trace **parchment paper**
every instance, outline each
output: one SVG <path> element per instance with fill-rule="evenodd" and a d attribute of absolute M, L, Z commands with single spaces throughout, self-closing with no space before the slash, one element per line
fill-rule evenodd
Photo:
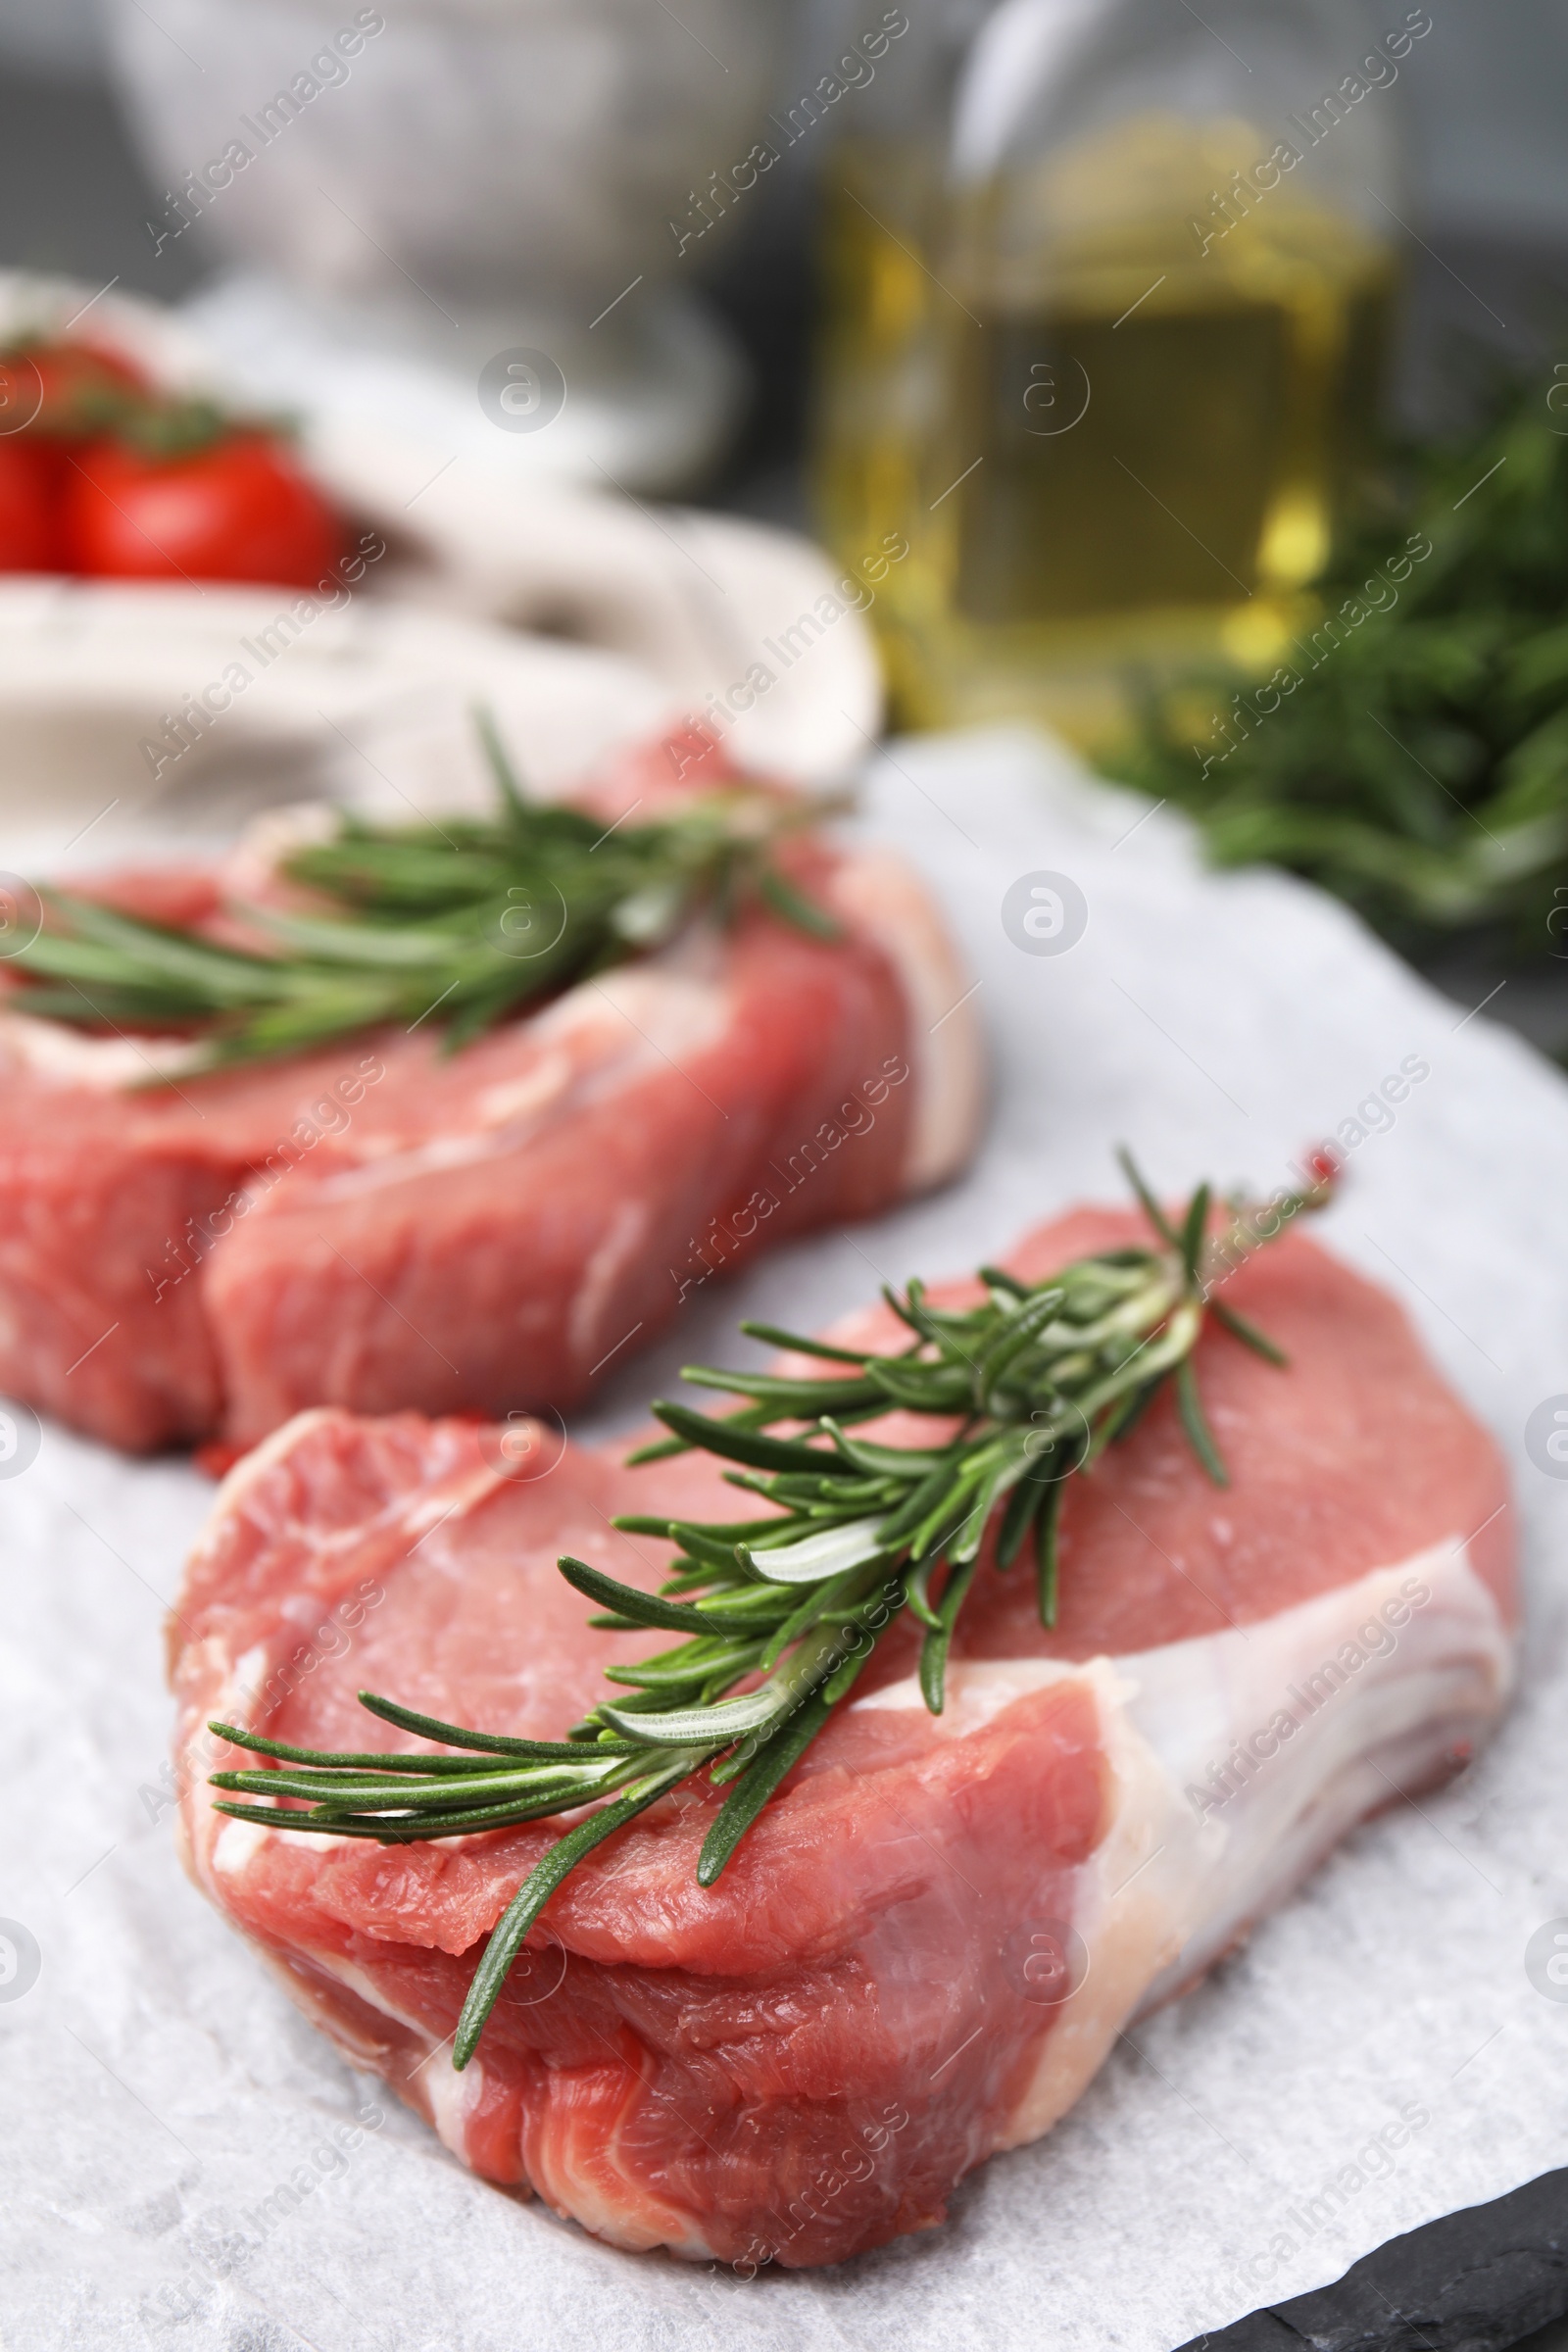
<path fill-rule="evenodd" d="M 1519 1702 L 1494 1748 L 1449 1791 L 1370 1824 L 1192 1998 L 1136 2028 L 1075 2112 L 1045 2143 L 988 2164 L 957 2191 L 947 2227 L 826 2274 L 734 2276 L 617 2252 L 466 2176 L 424 2127 L 344 2067 L 179 1873 L 171 1842 L 161 1620 L 212 1489 L 179 1462 L 131 1465 L 51 1427 L 31 1467 L 0 1482 L 1 1912 L 34 1938 L 40 1959 L 0 1985 L 3 2332 L 10 2352 L 134 2345 L 397 2352 L 990 2352 L 1018 2345 L 1153 2352 L 1322 2281 L 1393 2232 L 1509 2188 L 1565 2158 L 1568 2011 L 1530 1939 L 1568 1907 L 1562 1740 L 1567 1486 L 1526 1456 L 1526 1419 L 1568 1385 L 1568 1087 L 1512 1035 L 1435 997 L 1333 904 L 1280 877 L 1203 875 L 1178 823 L 1078 779 L 1066 758 L 1017 736 L 898 745 L 868 785 L 866 825 L 899 841 L 929 874 L 963 937 L 996 1059 L 994 1116 L 980 1165 L 958 1188 L 875 1224 L 796 1247 L 693 1310 L 671 1342 L 623 1372 L 596 1426 L 624 1426 L 690 1356 L 722 1352 L 742 1311 L 812 1323 L 861 1299 L 881 1278 L 967 1269 L 1030 1221 L 1082 1196 L 1118 1194 L 1110 1145 L 1126 1137 L 1167 1189 L 1209 1175 L 1272 1188 L 1300 1144 L 1338 1128 L 1406 1055 L 1431 1064 L 1387 1127 L 1365 1133 L 1325 1238 L 1402 1298 L 1439 1360 L 1510 1449 L 1530 1582 L 1530 1632 Z M 1019 876 L 1065 873 L 1087 901 L 1088 930 L 1065 953 L 1026 954 L 1004 929 L 1002 900 Z M 1403 2117 L 1396 2153 L 1372 2136 Z"/>

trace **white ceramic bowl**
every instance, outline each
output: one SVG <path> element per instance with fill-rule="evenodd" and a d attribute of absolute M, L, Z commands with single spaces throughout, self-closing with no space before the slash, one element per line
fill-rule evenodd
<path fill-rule="evenodd" d="M 141 143 L 172 193 L 222 156 L 231 141 L 253 152 L 205 202 L 204 227 L 223 252 L 320 292 L 347 299 L 410 296 L 410 279 L 449 306 L 493 306 L 505 295 L 577 311 L 588 297 L 607 303 L 638 272 L 668 277 L 680 264 L 668 218 L 687 211 L 691 187 L 741 159 L 760 122 L 783 12 L 782 0 L 682 0 L 676 12 L 654 0 L 162 0 L 153 13 L 131 0 L 108 0 L 110 41 Z"/>

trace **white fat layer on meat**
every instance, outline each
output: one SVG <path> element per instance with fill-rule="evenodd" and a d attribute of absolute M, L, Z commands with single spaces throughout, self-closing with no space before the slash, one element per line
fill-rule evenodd
<path fill-rule="evenodd" d="M 426 2056 L 405 2080 L 405 2090 L 424 2105 L 430 2122 L 445 2147 L 466 2165 L 472 2161 L 467 2145 L 467 2120 L 481 2105 L 486 2082 L 482 2060 L 473 2057 L 461 2073 L 450 2064 L 451 2036 L 437 2040 L 425 2024 L 391 2002 L 373 1974 L 339 1956 L 314 1952 L 315 1964 L 335 1978 L 371 2008 L 408 2032 L 425 2048 Z"/>
<path fill-rule="evenodd" d="M 427 1488 L 415 1491 L 403 1501 L 401 1519 L 408 1532 L 425 1534 L 456 1517 L 466 1517 L 506 1482 L 503 1471 L 484 1460 L 477 1464 L 464 1465 L 456 1478 L 449 1475 Z"/>
<path fill-rule="evenodd" d="M 574 988 L 527 1022 L 528 1047 L 543 1049 L 543 1058 L 528 1071 L 481 1089 L 466 1104 L 448 1103 L 443 1133 L 407 1142 L 395 1133 L 372 1134 L 355 1147 L 351 1164 L 318 1179 L 318 1198 L 336 1203 L 430 1174 L 482 1163 L 516 1151 L 543 1123 L 705 1052 L 721 1040 L 730 1016 L 730 1000 L 722 982 L 655 963 L 612 971 Z"/>
<path fill-rule="evenodd" d="M 212 1851 L 212 1867 L 220 1876 L 230 1877 L 243 1875 L 257 1851 L 266 1845 L 272 1833 L 262 1825 L 226 1817 L 222 1823 Z"/>
<path fill-rule="evenodd" d="M 663 2243 L 690 2259 L 710 2259 L 710 2249 L 693 2229 L 691 2217 L 675 2206 L 650 2208 L 647 2195 L 625 2199 L 605 2183 L 621 2179 L 614 2151 L 620 2124 L 612 2125 L 608 2140 L 580 2119 L 552 2122 L 540 2135 L 540 2161 L 533 2186 L 547 2201 L 611 2243 L 640 2251 Z M 411 2035 L 426 2054 L 407 2075 L 396 2075 L 379 2056 L 373 2062 L 425 2111 L 442 2143 L 466 2165 L 473 2162 L 467 2139 L 468 2121 L 481 2105 L 484 2085 L 483 2062 L 475 2057 L 460 2075 L 450 2064 L 451 2036 L 438 2040 L 425 2023 L 392 2001 L 377 1974 L 339 1954 L 313 1949 L 311 1966 L 336 1981 L 364 2004 Z M 317 2022 L 347 2047 L 353 2029 L 342 2013 L 287 1976 L 284 1981 L 294 1998 L 309 1997 Z M 626 2177 L 635 2179 L 636 2167 L 626 2165 Z"/>
<path fill-rule="evenodd" d="M 558 1049 L 547 1053 L 533 1067 L 519 1075 L 488 1085 L 475 1097 L 472 1115 L 483 1128 L 501 1128 L 533 1118 L 556 1103 L 571 1084 L 574 1065 L 566 1053 Z"/>
<path fill-rule="evenodd" d="M 617 1206 L 605 1235 L 591 1254 L 573 1298 L 568 1319 L 568 1343 L 575 1357 L 584 1364 L 600 1349 L 607 1335 L 601 1327 L 604 1309 L 621 1277 L 638 1254 L 651 1220 L 645 1203 L 626 1200 Z"/>
<path fill-rule="evenodd" d="M 917 876 L 898 858 L 883 851 L 858 850 L 837 866 L 828 889 L 834 906 L 872 938 L 896 970 L 906 1002 L 914 1098 L 901 1189 L 911 1194 L 935 1187 L 956 1174 L 971 1157 L 983 1112 L 985 1054 L 971 991 L 973 984 L 933 903 Z"/>
<path fill-rule="evenodd" d="M 593 1017 L 593 1006 L 616 1016 L 659 1055 L 677 1059 L 706 1052 L 722 1037 L 729 1012 L 729 994 L 719 969 L 713 967 L 709 942 L 699 941 L 693 951 L 682 941 L 664 956 L 613 968 L 582 984 L 540 1016 L 540 1028 L 546 1036 L 566 1031 Z"/>
<path fill-rule="evenodd" d="M 0 1063 L 62 1086 L 110 1094 L 145 1085 L 151 1077 L 177 1077 L 192 1067 L 202 1052 L 199 1043 L 186 1038 L 150 1038 L 140 1041 L 81 1033 L 65 1024 L 11 1011 L 0 1012 Z"/>
<path fill-rule="evenodd" d="M 480 2102 L 484 2087 L 483 2062 L 474 2057 L 461 2073 L 438 2057 L 422 2069 L 419 2079 L 427 2098 L 431 2122 L 444 2145 L 462 2162 L 472 2163 L 466 2142 L 467 2118 Z"/>
<path fill-rule="evenodd" d="M 220 1826 L 212 1853 L 212 1870 L 223 1878 L 243 1877 L 258 1853 L 272 1844 L 283 1844 L 318 1852 L 349 1846 L 358 1842 L 350 1837 L 271 1828 L 265 1825 L 219 1814 L 215 1809 L 214 1817 Z M 280 1812 L 279 1821 L 286 1821 L 289 1815 Z"/>
<path fill-rule="evenodd" d="M 191 1801 L 182 1809 L 181 1828 L 191 1865 L 217 1893 L 217 1880 L 242 1877 L 261 1850 L 274 1841 L 321 1853 L 356 1843 L 351 1838 L 239 1821 L 216 1811 L 216 1792 L 199 1780 Z M 191 1555 L 192 1566 L 218 1543 L 258 1480 L 319 1422 L 332 1417 L 333 1408 L 313 1408 L 295 1416 L 239 1461 L 220 1485 L 211 1516 Z M 229 1667 L 221 1644 L 210 1637 L 204 1646 L 221 1680 L 215 1698 L 201 1710 L 206 1718 L 248 1728 L 275 1660 L 269 1643 L 254 1643 Z M 420 1540 L 451 1519 L 467 1513 L 504 1482 L 502 1472 L 484 1463 L 465 1467 L 458 1477 L 416 1491 L 404 1500 L 403 1525 Z M 281 1603 L 285 1627 L 308 1628 L 326 1601 L 292 1594 Z M 363 1541 L 363 1526 L 340 1530 L 335 1544 L 346 1548 Z M 188 1760 L 200 1724 L 190 1726 L 183 1749 Z M 319 1546 L 324 1555 L 335 1546 L 330 1540 Z"/>
<path fill-rule="evenodd" d="M 240 902 L 265 901 L 280 880 L 284 860 L 304 850 L 334 841 L 341 827 L 340 813 L 328 804 L 308 801 L 268 810 L 251 820 L 223 863 L 223 896 Z"/>
<path fill-rule="evenodd" d="M 296 1414 L 239 1459 L 223 1479 L 190 1556 L 191 1569 L 207 1558 L 229 1534 L 232 1520 L 268 1472 L 290 1453 L 319 1423 L 341 1416 L 341 1407 L 311 1407 Z M 440 1522 L 472 1511 L 502 1482 L 503 1473 L 484 1463 L 463 1465 L 460 1475 L 412 1492 L 395 1502 L 410 1533 L 427 1532 Z M 356 1521 L 336 1531 L 313 1531 L 313 1540 L 320 1556 L 357 1547 L 364 1542 L 364 1526 Z M 248 1662 L 261 1661 L 260 1669 L 231 1703 L 238 1711 L 242 1696 L 252 1696 L 262 1688 L 270 1662 L 264 1646 L 246 1653 L 236 1670 L 236 1680 L 243 1680 Z M 243 1712 L 218 1709 L 225 1721 L 244 1722 Z M 315 1615 L 317 1603 L 307 1603 L 307 1615 Z"/>
<path fill-rule="evenodd" d="M 409 2033 L 429 2051 L 450 2046 L 450 2037 L 444 2042 L 437 2039 L 422 2021 L 405 2011 L 390 1999 L 374 1974 L 341 1955 L 313 1950 L 310 1956 L 314 1965 L 343 1984 L 365 2003 Z"/>
<path fill-rule="evenodd" d="M 641 2159 L 620 2156 L 623 2116 L 618 2114 L 606 2132 L 599 2120 L 553 2105 L 526 2144 L 535 2190 L 564 2219 L 574 2220 L 595 2236 L 625 2250 L 640 2252 L 662 2245 L 685 2260 L 711 2260 L 712 2252 L 690 2210 L 661 2199 L 643 2176 Z M 547 2085 L 553 2095 L 558 2086 L 552 2075 Z"/>
<path fill-rule="evenodd" d="M 207 1784 L 204 1772 L 197 1772 L 187 1789 L 180 1817 L 187 1841 L 189 1864 L 219 1900 L 218 1876 L 231 1877 L 242 1873 L 271 1833 L 262 1826 L 244 1823 L 216 1811 L 217 1792 Z M 270 1664 L 266 1644 L 254 1644 L 236 1659 L 181 1743 L 185 1762 L 191 1763 L 197 1742 L 202 1740 L 201 1718 L 244 1726 L 256 1702 Z M 222 1646 L 209 1639 L 204 1646 L 215 1663 L 223 1656 Z M 211 1755 L 206 1760 L 209 1770 L 218 1768 Z"/>
<path fill-rule="evenodd" d="M 1449 1758 L 1483 1737 L 1505 1706 L 1513 1673 L 1512 1644 L 1490 1590 L 1471 1566 L 1465 1541 L 1455 1538 L 1248 1626 L 1112 1659 L 961 1661 L 951 1667 L 942 1735 L 963 1738 L 1027 1693 L 1075 1678 L 1093 1690 L 1114 1790 L 1101 1843 L 1076 1875 L 1070 1922 L 1090 1956 L 1083 1984 L 1053 2012 L 1032 2079 L 1000 2140 L 1011 2147 L 1041 2135 L 1075 2102 L 1124 2025 L 1193 1983 L 1299 1882 L 1359 1818 L 1442 1775 Z M 856 1702 L 860 1710 L 920 1706 L 914 1678 Z"/>
<path fill-rule="evenodd" d="M 438 2054 L 451 2052 L 451 2038 L 437 2039 L 424 2023 L 391 2002 L 374 1975 L 352 1961 L 324 1952 L 312 1952 L 313 1964 L 334 1978 L 366 2004 L 413 2035 L 427 2055 L 407 2079 L 406 2088 L 424 2105 L 430 2122 L 444 2145 L 465 2164 L 472 2162 L 466 2144 L 467 2118 L 482 2102 L 485 2079 L 482 2061 L 474 2057 L 461 2074 Z M 337 2031 L 337 2021 L 332 2020 L 328 2030 Z"/>
<path fill-rule="evenodd" d="M 191 1553 L 186 1574 L 210 1556 L 219 1543 L 226 1539 L 231 1521 L 253 1490 L 275 1463 L 286 1456 L 318 1423 L 330 1417 L 333 1408 L 316 1407 L 297 1413 L 233 1464 L 220 1486 L 208 1517 Z"/>

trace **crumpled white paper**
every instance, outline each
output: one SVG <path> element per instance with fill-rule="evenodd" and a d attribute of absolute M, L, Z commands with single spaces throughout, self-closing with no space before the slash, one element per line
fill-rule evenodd
<path fill-rule="evenodd" d="M 961 1186 L 879 1222 L 793 1247 L 694 1310 L 666 1346 L 624 1370 L 596 1426 L 624 1426 L 690 1357 L 723 1353 L 743 1311 L 810 1325 L 863 1298 L 881 1278 L 967 1269 L 1040 1216 L 1083 1196 L 1118 1196 L 1110 1146 L 1127 1138 L 1164 1189 L 1206 1175 L 1272 1188 L 1302 1142 L 1339 1129 L 1406 1054 L 1432 1065 L 1387 1127 L 1360 1142 L 1324 1238 L 1398 1294 L 1450 1377 L 1500 1436 L 1514 1463 L 1531 1609 L 1521 1695 L 1497 1742 L 1459 1785 L 1364 1828 L 1192 1998 L 1135 2028 L 1077 2109 L 1044 2143 L 987 2164 L 956 2192 L 948 2226 L 827 2273 L 736 2277 L 613 2250 L 466 2176 L 424 2127 L 345 2067 L 181 1876 L 172 1848 L 161 1620 L 212 1489 L 179 1463 L 131 1464 L 49 1427 L 34 1464 L 0 1484 L 0 1742 L 5 1758 L 0 1911 L 37 1943 L 0 1989 L 3 2335 L 10 2352 L 133 2346 L 400 2352 L 993 2352 L 1012 2346 L 1152 2352 L 1330 2278 L 1386 2237 L 1561 2163 L 1568 2007 L 1526 1946 L 1568 1903 L 1560 1731 L 1565 1693 L 1563 1557 L 1568 1488 L 1526 1457 L 1526 1419 L 1568 1385 L 1568 1086 L 1513 1035 L 1436 997 L 1331 903 L 1281 877 L 1203 875 L 1178 823 L 1079 779 L 1065 757 L 1014 736 L 898 745 L 870 782 L 866 822 L 921 863 L 964 938 L 995 1057 L 995 1111 L 981 1162 Z M 1003 927 L 1008 886 L 1040 870 L 1069 877 L 1088 902 L 1087 932 L 1062 954 L 1024 953 Z M 1372 2136 L 1402 2116 L 1396 2152 Z"/>

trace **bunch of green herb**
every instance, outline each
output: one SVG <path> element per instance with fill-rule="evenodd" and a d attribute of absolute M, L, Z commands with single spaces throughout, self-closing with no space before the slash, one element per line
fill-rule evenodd
<path fill-rule="evenodd" d="M 1405 453 L 1389 477 L 1380 510 L 1353 531 L 1319 587 L 1321 615 L 1283 649 L 1271 678 L 1214 671 L 1149 694 L 1132 743 L 1103 757 L 1106 771 L 1198 816 L 1212 859 L 1225 866 L 1267 861 L 1299 872 L 1347 901 L 1405 954 L 1421 955 L 1464 934 L 1513 954 L 1543 951 L 1568 923 L 1568 386 L 1544 384 L 1513 394 L 1486 430 L 1451 445 Z"/>
<path fill-rule="evenodd" d="M 875 1354 L 747 1323 L 751 1336 L 817 1359 L 809 1375 L 689 1367 L 686 1380 L 748 1399 L 724 1418 L 662 1402 L 653 1408 L 672 1434 L 633 1460 L 701 1447 L 732 1465 L 728 1482 L 766 1505 L 764 1514 L 720 1524 L 623 1516 L 616 1527 L 673 1543 L 678 1556 L 658 1595 L 629 1587 L 574 1557 L 561 1559 L 561 1574 L 606 1612 L 590 1622 L 612 1632 L 657 1629 L 683 1637 L 673 1648 L 605 1672 L 621 1693 L 600 1702 L 564 1741 L 534 1741 L 454 1726 L 362 1690 L 361 1702 L 383 1721 L 465 1753 L 337 1753 L 285 1745 L 245 1728 L 214 1722 L 216 1735 L 270 1761 L 263 1769 L 215 1773 L 220 1810 L 252 1823 L 402 1844 L 508 1827 L 608 1800 L 556 1841 L 528 1876 L 490 1938 L 458 2025 L 453 2063 L 466 2065 L 513 1962 L 549 1898 L 592 1849 L 699 1769 L 728 1791 L 700 1849 L 698 1883 L 712 1885 L 761 1809 L 850 1690 L 904 1609 L 924 1629 L 918 1677 L 927 1708 L 942 1712 L 950 1642 L 991 1536 L 999 1572 L 1032 1555 L 1042 1624 L 1056 1622 L 1057 1531 L 1064 1485 L 1127 1434 L 1168 1381 L 1193 1450 L 1217 1486 L 1228 1477 L 1203 1412 L 1192 1358 L 1209 1317 L 1277 1366 L 1280 1350 L 1214 1294 L 1214 1282 L 1299 1211 L 1321 1207 L 1333 1192 L 1334 1161 L 1317 1154 L 1309 1188 L 1275 1206 L 1262 1227 L 1240 1200 L 1212 1232 L 1210 1188 L 1200 1187 L 1178 1226 L 1169 1221 L 1124 1155 L 1153 1241 L 1090 1254 L 1032 1286 L 996 1267 L 982 1267 L 983 1299 L 959 1310 L 936 1308 L 916 1281 L 887 1300 L 911 1336 L 901 1354 Z M 926 1444 L 876 1444 L 848 1433 L 898 1408 L 936 1422 Z"/>
<path fill-rule="evenodd" d="M 64 891 L 42 891 L 46 927 L 12 958 L 30 984 L 15 1001 L 25 1012 L 80 1026 L 196 1033 L 198 1070 L 297 1054 L 372 1024 L 432 1022 L 454 1050 L 531 1003 L 668 940 L 706 908 L 721 918 L 752 893 L 799 927 L 833 937 L 831 918 L 794 888 L 772 856 L 782 836 L 819 818 L 827 803 L 780 800 L 744 787 L 706 793 L 656 822 L 605 824 L 584 810 L 524 799 L 492 726 L 479 721 L 498 789 L 494 815 L 386 827 L 342 814 L 332 837 L 286 857 L 281 871 L 335 906 L 335 912 L 308 915 L 248 906 L 234 910 L 277 947 L 254 954 L 136 918 Z"/>

